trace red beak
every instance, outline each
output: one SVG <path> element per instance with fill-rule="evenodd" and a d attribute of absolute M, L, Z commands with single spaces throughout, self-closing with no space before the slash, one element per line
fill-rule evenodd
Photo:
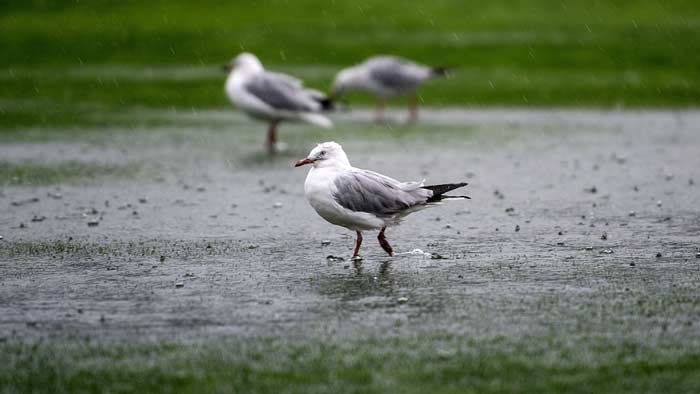
<path fill-rule="evenodd" d="M 299 167 L 304 165 L 313 163 L 314 161 L 314 160 L 309 158 L 305 158 L 305 159 L 300 160 L 295 163 L 294 167 Z"/>

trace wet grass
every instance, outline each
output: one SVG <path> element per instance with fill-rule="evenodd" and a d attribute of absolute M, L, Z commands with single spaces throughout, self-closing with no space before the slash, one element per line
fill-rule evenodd
<path fill-rule="evenodd" d="M 73 161 L 49 164 L 29 162 L 19 163 L 0 162 L 0 185 L 7 185 L 18 186 L 59 184 L 84 182 L 94 180 L 101 177 L 122 177 L 134 175 L 138 170 L 139 166 L 135 164 L 107 164 Z"/>
<path fill-rule="evenodd" d="M 399 5 L 375 0 L 363 3 L 310 1 L 289 3 L 273 1 L 239 4 L 204 1 L 195 6 L 185 2 L 114 3 L 53 1 L 31 2 L 7 1 L 0 4 L 0 44 L 5 55 L 0 59 L 1 99 L 8 103 L 23 100 L 46 103 L 30 110 L 0 104 L 0 129 L 79 123 L 89 115 L 78 107 L 85 104 L 100 105 L 106 113 L 137 107 L 193 109 L 229 107 L 222 88 L 224 77 L 216 68 L 242 50 L 255 51 L 270 68 L 300 75 L 313 87 L 327 89 L 336 70 L 375 53 L 393 53 L 436 65 L 454 65 L 458 69 L 450 80 L 434 81 L 421 92 L 428 106 L 447 105 L 693 107 L 700 101 L 700 42 L 699 10 L 689 1 L 596 2 L 547 0 L 524 2 L 497 1 L 484 4 L 445 1 L 426 3 L 417 0 Z M 366 96 L 351 96 L 352 103 L 367 104 L 371 102 Z"/>
<path fill-rule="evenodd" d="M 490 393 L 555 392 L 578 393 L 604 392 L 627 393 L 660 392 L 697 392 L 700 388 L 700 350 L 696 344 L 685 345 L 661 342 L 655 348 L 633 340 L 618 340 L 600 337 L 548 337 L 498 338 L 479 340 L 448 336 L 432 335 L 420 338 L 366 339 L 343 342 L 318 340 L 286 341 L 275 339 L 224 340 L 192 344 L 100 344 L 76 340 L 25 342 L 8 339 L 0 345 L 0 389 L 11 392 L 57 393 L 80 392 L 152 392 L 208 393 L 213 392 L 301 393 L 327 392 L 344 393 Z"/>

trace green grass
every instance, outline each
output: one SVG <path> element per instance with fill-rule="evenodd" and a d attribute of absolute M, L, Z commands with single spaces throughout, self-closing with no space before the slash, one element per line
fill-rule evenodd
<path fill-rule="evenodd" d="M 338 342 L 317 340 L 285 341 L 274 339 L 221 340 L 192 344 L 99 344 L 77 340 L 21 342 L 10 339 L 0 345 L 0 392 L 60 393 L 91 392 L 207 393 L 218 392 L 299 393 L 545 393 L 551 392 L 574 393 L 610 392 L 623 393 L 665 392 L 698 392 L 700 388 L 700 350 L 696 346 L 681 346 L 662 343 L 654 347 L 630 340 L 615 340 L 600 337 L 555 339 L 551 338 L 525 337 L 518 340 L 501 338 L 481 340 L 435 335 L 430 337 L 393 339 L 367 339 Z"/>
<path fill-rule="evenodd" d="M 86 104 L 121 110 L 143 106 L 161 108 L 228 108 L 222 89 L 223 77 L 216 68 L 242 50 L 254 52 L 271 68 L 305 77 L 309 85 L 326 90 L 336 70 L 376 53 L 393 53 L 431 64 L 457 66 L 457 72 L 450 80 L 434 81 L 421 92 L 428 105 L 446 105 L 694 107 L 700 102 L 700 8 L 692 1 L 569 1 L 553 0 L 474 2 L 413 0 L 397 3 L 372 0 L 360 3 L 348 1 L 258 2 L 145 2 L 4 1 L 0 6 L 0 80 L 0 128 L 71 123 L 86 115 L 79 107 Z M 43 103 L 38 110 L 29 111 L 12 104 L 19 101 Z M 369 103 L 370 99 L 359 95 L 351 98 L 354 103 Z"/>
<path fill-rule="evenodd" d="M 124 165 L 93 163 L 74 161 L 68 161 L 51 164 L 45 164 L 29 162 L 18 164 L 14 163 L 0 162 L 0 185 L 39 185 L 81 182 L 93 180 L 99 177 L 110 176 L 125 176 L 134 174 L 136 170 L 136 165 Z"/>

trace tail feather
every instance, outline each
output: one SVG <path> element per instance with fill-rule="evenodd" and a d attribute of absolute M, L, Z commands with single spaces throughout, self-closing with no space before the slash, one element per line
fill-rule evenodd
<path fill-rule="evenodd" d="M 463 187 L 469 184 L 465 182 L 460 183 L 445 184 L 424 186 L 421 188 L 425 189 L 430 190 L 434 193 L 426 202 L 435 202 L 440 201 L 444 199 L 470 199 L 470 196 L 448 196 L 444 194 L 455 189 Z"/>
<path fill-rule="evenodd" d="M 322 97 L 324 98 L 319 98 L 315 100 L 320 103 L 323 111 L 332 111 L 336 109 L 336 104 L 334 100 L 328 97 Z"/>
<path fill-rule="evenodd" d="M 306 113 L 299 114 L 299 118 L 305 121 L 318 126 L 325 128 L 332 128 L 333 124 L 331 120 L 321 114 L 308 112 Z"/>
<path fill-rule="evenodd" d="M 438 67 L 434 67 L 431 69 L 432 73 L 433 76 L 438 77 L 448 77 L 451 75 L 454 68 L 445 66 L 442 66 Z"/>

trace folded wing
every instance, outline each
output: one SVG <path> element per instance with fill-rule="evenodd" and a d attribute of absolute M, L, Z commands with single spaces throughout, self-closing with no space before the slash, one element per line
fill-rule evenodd
<path fill-rule="evenodd" d="M 337 176 L 334 182 L 336 189 L 334 197 L 337 203 L 347 209 L 358 212 L 365 212 L 380 216 L 391 216 L 416 206 L 425 204 L 434 193 L 430 190 L 421 188 L 422 183 L 414 182 L 401 182 L 374 172 L 363 170 L 355 169 L 345 174 Z"/>
<path fill-rule="evenodd" d="M 277 110 L 299 111 L 306 112 L 314 112 L 321 109 L 321 104 L 315 99 L 316 93 L 305 90 L 300 80 L 283 74 L 263 72 L 254 76 L 244 85 L 244 89 L 266 104 Z"/>

